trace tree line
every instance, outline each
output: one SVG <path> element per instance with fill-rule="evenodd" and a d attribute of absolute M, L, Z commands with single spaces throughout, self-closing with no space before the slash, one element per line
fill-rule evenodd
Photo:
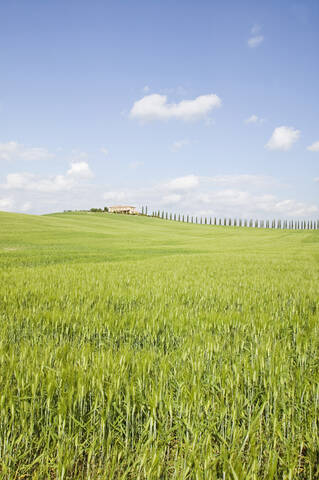
<path fill-rule="evenodd" d="M 291 229 L 298 230 L 310 230 L 319 229 L 319 220 L 306 220 L 294 219 L 286 220 L 278 219 L 266 220 L 250 219 L 218 217 L 196 216 L 187 215 L 158 210 L 152 212 L 151 216 L 154 217 L 167 220 L 196 224 L 200 224 L 220 226 L 248 227 L 253 228 Z M 142 214 L 147 215 L 147 207 L 142 206 Z"/>

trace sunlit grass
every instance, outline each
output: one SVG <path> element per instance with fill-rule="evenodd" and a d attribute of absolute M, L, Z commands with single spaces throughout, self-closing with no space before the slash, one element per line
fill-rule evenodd
<path fill-rule="evenodd" d="M 319 326 L 318 319 L 319 263 L 319 232 L 258 230 L 241 228 L 183 224 L 155 219 L 93 214 L 70 214 L 40 217 L 0 214 L 0 476 L 5 479 L 33 478 L 44 479 L 313 479 L 319 478 Z"/>

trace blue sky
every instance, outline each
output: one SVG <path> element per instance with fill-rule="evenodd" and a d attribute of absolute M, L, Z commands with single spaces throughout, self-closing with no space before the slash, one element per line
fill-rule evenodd
<path fill-rule="evenodd" d="M 198 0 L 75 1 L 13 0 L 0 3 L 0 210 L 40 213 L 126 203 L 188 214 L 267 218 L 319 218 L 319 100 L 318 89 L 319 67 L 319 1 L 218 1 Z"/>

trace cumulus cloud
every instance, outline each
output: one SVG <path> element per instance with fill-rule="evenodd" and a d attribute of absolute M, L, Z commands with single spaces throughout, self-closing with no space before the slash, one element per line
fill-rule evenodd
<path fill-rule="evenodd" d="M 44 178 L 34 174 L 26 173 L 13 173 L 7 175 L 6 182 L 3 187 L 10 190 L 27 190 L 29 191 L 50 193 L 68 190 L 73 187 L 75 183 L 73 179 L 64 175 L 60 175 L 49 177 Z"/>
<path fill-rule="evenodd" d="M 175 152 L 181 149 L 190 143 L 189 142 L 187 139 L 183 139 L 183 140 L 176 141 L 172 143 L 171 149 L 174 153 Z"/>
<path fill-rule="evenodd" d="M 71 165 L 70 169 L 67 171 L 67 175 L 76 177 L 81 178 L 92 178 L 93 174 L 87 162 L 83 161 L 79 162 L 72 162 Z"/>
<path fill-rule="evenodd" d="M 31 210 L 32 206 L 31 202 L 26 202 L 22 204 L 21 207 L 21 211 L 23 212 L 27 212 Z"/>
<path fill-rule="evenodd" d="M 65 175 L 48 176 L 44 177 L 30 173 L 12 173 L 7 175 L 6 179 L 6 183 L 2 185 L 2 188 L 9 190 L 24 190 L 29 191 L 50 193 L 70 190 L 78 185 L 83 180 L 91 178 L 93 174 L 86 162 L 73 162 Z"/>
<path fill-rule="evenodd" d="M 194 215 L 225 217 L 250 218 L 297 218 L 301 217 L 316 218 L 319 212 L 318 205 L 298 201 L 292 198 L 282 198 L 283 186 L 275 178 L 259 175 L 241 174 L 243 175 L 221 175 L 210 177 L 202 177 L 191 175 L 174 178 L 167 182 L 160 183 L 148 188 L 112 190 L 104 194 L 104 199 L 114 204 L 124 202 L 138 206 L 147 204 L 150 210 L 165 209 L 172 212 Z M 280 190 L 280 196 L 273 191 Z"/>
<path fill-rule="evenodd" d="M 12 210 L 13 206 L 14 206 L 14 202 L 12 198 L 7 198 L 3 197 L 1 198 L 0 196 L 0 211 L 8 211 Z"/>
<path fill-rule="evenodd" d="M 47 160 L 53 158 L 55 155 L 49 152 L 47 149 L 39 147 L 28 147 L 13 141 L 5 143 L 0 143 L 0 160 L 8 161 L 21 160 L 31 161 L 38 160 Z"/>
<path fill-rule="evenodd" d="M 314 142 L 312 145 L 311 145 L 307 147 L 307 150 L 314 152 L 319 152 L 319 141 Z"/>
<path fill-rule="evenodd" d="M 199 185 L 199 177 L 194 175 L 186 175 L 188 176 L 178 177 L 176 178 L 167 183 L 167 188 L 171 190 L 186 190 L 191 189 Z"/>
<path fill-rule="evenodd" d="M 167 95 L 154 94 L 150 94 L 135 102 L 130 112 L 130 116 L 143 121 L 175 119 L 186 120 L 197 120 L 206 117 L 213 109 L 221 106 L 221 99 L 215 94 L 202 95 L 192 100 L 183 100 L 178 103 L 167 103 Z"/>
<path fill-rule="evenodd" d="M 250 48 L 254 48 L 258 46 L 262 43 L 264 39 L 263 35 L 259 35 L 251 37 L 248 40 L 248 45 Z"/>
<path fill-rule="evenodd" d="M 257 116 L 257 115 L 254 114 L 245 120 L 245 123 L 249 124 L 251 123 L 256 124 L 260 124 L 264 123 L 265 120 L 264 119 Z"/>
<path fill-rule="evenodd" d="M 271 219 L 272 218 L 318 218 L 319 209 L 317 204 L 304 202 L 284 194 L 286 186 L 282 184 L 274 178 L 268 176 L 248 174 L 201 176 L 193 174 L 171 178 L 161 182 L 138 188 L 131 188 L 112 185 L 108 188 L 90 183 L 74 171 L 81 167 L 75 168 L 71 165 L 68 171 L 61 175 L 49 176 L 41 176 L 28 173 L 14 173 L 7 175 L 5 184 L 0 185 L 0 209 L 41 213 L 71 209 L 87 209 L 93 206 L 101 207 L 105 205 L 128 204 L 137 206 L 148 205 L 148 210 L 164 210 L 174 213 L 208 216 L 222 218 L 226 217 Z"/>
<path fill-rule="evenodd" d="M 259 46 L 264 40 L 264 36 L 260 34 L 261 28 L 260 26 L 255 24 L 251 29 L 251 36 L 248 40 L 248 46 L 251 48 L 255 48 Z"/>
<path fill-rule="evenodd" d="M 294 143 L 299 139 L 300 135 L 300 131 L 292 127 L 282 126 L 276 128 L 273 132 L 271 138 L 264 147 L 270 150 L 277 150 L 286 151 L 290 150 Z"/>

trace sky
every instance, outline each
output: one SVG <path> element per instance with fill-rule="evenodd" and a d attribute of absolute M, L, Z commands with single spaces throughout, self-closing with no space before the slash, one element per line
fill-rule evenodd
<path fill-rule="evenodd" d="M 0 210 L 37 214 L 122 204 L 182 214 L 225 217 L 318 219 L 319 214 L 319 2 L 315 0 L 222 1 L 204 0 L 11 0 L 0 2 Z"/>

